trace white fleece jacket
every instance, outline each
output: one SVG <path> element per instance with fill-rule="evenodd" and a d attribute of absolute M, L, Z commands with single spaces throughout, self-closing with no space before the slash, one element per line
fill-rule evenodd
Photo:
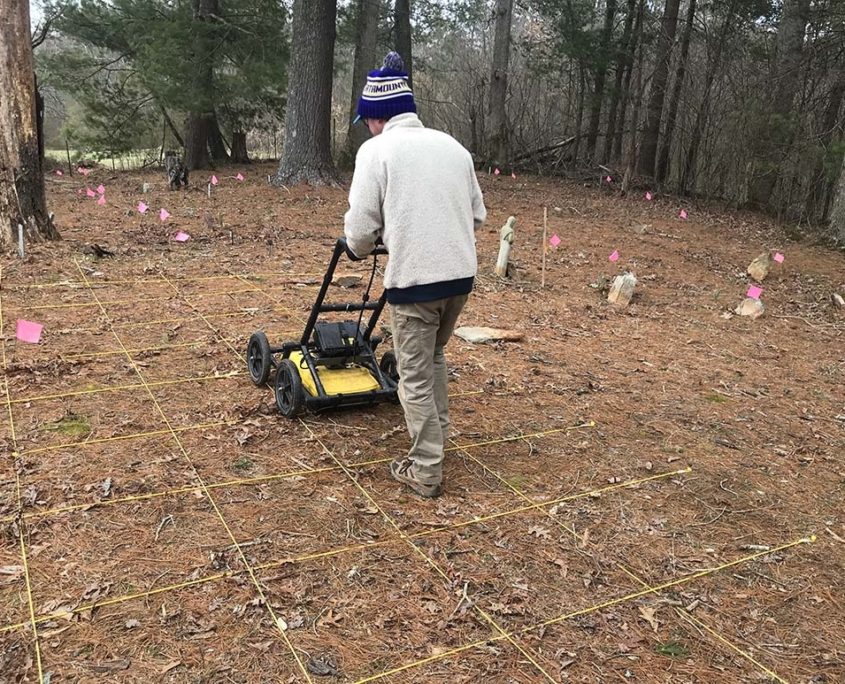
<path fill-rule="evenodd" d="M 385 288 L 403 288 L 476 276 L 477 266 L 474 231 L 486 220 L 486 211 L 470 153 L 449 135 L 423 126 L 416 114 L 408 113 L 390 118 L 381 134 L 365 142 L 359 150 L 349 196 L 349 209 L 345 216 L 345 233 L 349 247 L 358 256 L 365 256 L 371 252 L 380 235 L 390 255 L 384 278 Z"/>

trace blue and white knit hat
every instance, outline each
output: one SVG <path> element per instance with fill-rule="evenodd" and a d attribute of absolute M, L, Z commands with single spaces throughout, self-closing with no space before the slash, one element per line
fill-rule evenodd
<path fill-rule="evenodd" d="M 391 51 L 385 56 L 382 69 L 369 72 L 366 84 L 358 102 L 354 123 L 362 119 L 380 119 L 387 120 L 394 116 L 399 114 L 417 111 L 412 90 L 408 84 L 408 75 L 405 71 L 403 60 L 398 53 Z"/>

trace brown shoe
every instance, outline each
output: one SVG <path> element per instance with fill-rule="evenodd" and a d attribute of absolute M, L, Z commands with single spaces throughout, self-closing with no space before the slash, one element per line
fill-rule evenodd
<path fill-rule="evenodd" d="M 405 459 L 401 461 L 395 461 L 390 464 L 390 471 L 393 478 L 399 482 L 405 485 L 421 496 L 427 498 L 434 498 L 440 496 L 441 492 L 441 488 L 440 484 L 423 484 L 414 479 L 409 471 L 414 462 L 409 459 Z"/>

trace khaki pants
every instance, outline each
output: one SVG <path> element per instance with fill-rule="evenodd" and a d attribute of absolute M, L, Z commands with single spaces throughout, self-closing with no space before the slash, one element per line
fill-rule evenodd
<path fill-rule="evenodd" d="M 468 294 L 422 303 L 390 305 L 394 348 L 400 380 L 398 394 L 404 410 L 407 426 L 412 442 L 408 457 L 413 463 L 410 472 L 413 478 L 424 484 L 441 484 L 444 455 L 444 443 L 449 437 L 448 384 L 444 347 L 451 336 L 460 313 L 468 298 Z"/>

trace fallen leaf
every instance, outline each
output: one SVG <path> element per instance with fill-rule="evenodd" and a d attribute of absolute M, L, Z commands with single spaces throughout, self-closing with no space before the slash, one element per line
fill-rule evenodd
<path fill-rule="evenodd" d="M 533 526 L 529 528 L 529 534 L 534 536 L 538 538 L 550 539 L 550 531 L 546 528 L 539 526 Z"/>
<path fill-rule="evenodd" d="M 125 625 L 126 629 L 131 629 L 135 628 L 140 627 L 140 621 L 136 619 L 130 619 L 125 622 Z"/>
<path fill-rule="evenodd" d="M 649 607 L 643 606 L 639 606 L 639 612 L 641 616 L 652 628 L 655 633 L 658 631 L 659 623 L 655 616 L 656 609 Z"/>

